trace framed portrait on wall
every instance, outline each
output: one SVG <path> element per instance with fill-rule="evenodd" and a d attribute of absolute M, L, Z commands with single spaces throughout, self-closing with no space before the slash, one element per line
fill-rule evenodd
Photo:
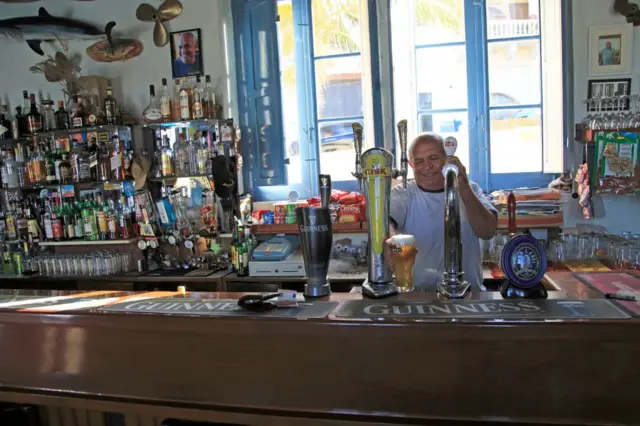
<path fill-rule="evenodd" d="M 201 46 L 201 33 L 200 29 L 187 30 L 172 32 L 170 34 L 171 63 L 172 69 L 172 74 L 174 79 L 185 77 L 203 75 L 202 49 Z"/>
<path fill-rule="evenodd" d="M 620 25 L 589 27 L 589 74 L 593 76 L 611 74 L 630 74 L 633 60 L 633 26 L 630 24 L 622 24 Z"/>
<path fill-rule="evenodd" d="M 621 78 L 619 79 L 589 80 L 588 85 L 588 94 L 587 99 L 604 98 L 618 97 L 625 96 L 629 96 L 631 92 L 631 78 Z M 619 109 L 618 108 L 617 100 L 613 102 L 603 102 L 601 107 L 603 111 L 611 111 Z M 630 107 L 630 99 L 626 97 L 620 106 L 623 111 L 628 111 Z M 587 103 L 587 110 L 590 112 L 595 112 L 598 108 L 596 102 Z"/>

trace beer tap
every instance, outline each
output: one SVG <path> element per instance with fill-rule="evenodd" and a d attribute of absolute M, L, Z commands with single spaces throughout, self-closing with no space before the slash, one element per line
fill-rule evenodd
<path fill-rule="evenodd" d="M 407 146 L 407 119 L 400 121 L 397 125 L 399 137 L 399 141 L 401 153 L 401 167 L 400 171 L 396 171 L 396 175 L 402 178 L 403 184 L 403 188 L 407 188 L 408 163 Z"/>
<path fill-rule="evenodd" d="M 354 146 L 356 155 L 355 162 L 356 172 L 352 172 L 352 176 L 358 180 L 358 187 L 359 191 L 362 191 L 362 170 L 361 161 L 362 151 L 363 129 L 361 123 L 353 123 L 352 125 L 354 141 Z"/>

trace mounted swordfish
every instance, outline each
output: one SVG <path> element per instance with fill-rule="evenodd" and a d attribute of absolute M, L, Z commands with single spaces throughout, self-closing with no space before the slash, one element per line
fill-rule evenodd
<path fill-rule="evenodd" d="M 39 7 L 38 16 L 19 17 L 0 20 L 0 36 L 21 40 L 25 40 L 31 49 L 40 55 L 44 55 L 41 45 L 42 41 L 68 40 L 79 39 L 91 40 L 100 38 L 106 36 L 109 43 L 112 47 L 111 29 L 115 26 L 115 22 L 112 21 L 107 24 L 104 31 L 90 24 L 72 19 L 60 17 L 55 17 L 49 14 L 44 7 Z"/>

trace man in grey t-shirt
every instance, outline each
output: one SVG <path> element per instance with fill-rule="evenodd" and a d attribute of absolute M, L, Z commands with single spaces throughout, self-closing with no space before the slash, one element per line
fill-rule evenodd
<path fill-rule="evenodd" d="M 414 283 L 417 287 L 435 291 L 437 283 L 443 278 L 444 266 L 444 216 L 445 208 L 443 167 L 447 164 L 455 164 L 459 169 L 458 182 L 460 199 L 461 233 L 463 252 L 463 262 L 464 278 L 475 288 L 484 290 L 481 257 L 480 239 L 491 239 L 497 230 L 497 211 L 483 195 L 478 185 L 468 180 L 466 170 L 457 157 L 447 157 L 443 140 L 439 135 L 427 133 L 418 136 L 410 145 L 408 151 L 409 163 L 414 172 L 415 180 L 409 183 L 405 189 L 401 186 L 394 187 L 391 192 L 390 209 L 392 223 L 390 233 L 409 234 L 415 236 L 418 251 L 414 267 Z"/>

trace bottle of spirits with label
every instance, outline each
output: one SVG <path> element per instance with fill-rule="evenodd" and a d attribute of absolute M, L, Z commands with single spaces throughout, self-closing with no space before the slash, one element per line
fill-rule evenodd
<path fill-rule="evenodd" d="M 207 75 L 205 79 L 204 100 L 204 110 L 205 118 L 212 119 L 216 118 L 216 112 L 215 103 L 216 101 L 215 97 L 215 93 L 212 86 L 210 75 Z"/>
<path fill-rule="evenodd" d="M 173 152 L 169 146 L 169 140 L 167 135 L 163 135 L 163 143 L 161 153 L 161 173 L 163 177 L 173 177 L 175 174 L 175 172 Z"/>
<path fill-rule="evenodd" d="M 98 172 L 98 179 L 101 181 L 108 181 L 113 179 L 111 163 L 111 153 L 105 141 L 100 144 L 98 156 L 98 166 L 97 164 Z"/>
<path fill-rule="evenodd" d="M 56 126 L 54 106 L 54 101 L 50 100 L 44 100 L 43 103 L 44 127 L 45 130 L 49 131 L 56 130 Z"/>
<path fill-rule="evenodd" d="M 180 120 L 191 120 L 191 115 L 190 90 L 188 87 L 187 79 L 184 76 L 181 81 L 181 85 L 179 93 L 180 111 Z"/>
<path fill-rule="evenodd" d="M 59 180 L 61 184 L 68 184 L 73 182 L 73 178 L 71 162 L 69 160 L 69 155 L 65 153 L 66 154 L 62 154 L 60 163 L 58 165 L 58 170 Z"/>
<path fill-rule="evenodd" d="M 172 121 L 172 107 L 171 96 L 168 89 L 167 84 L 167 79 L 163 77 L 162 82 L 162 89 L 160 98 L 160 102 L 162 118 L 164 122 L 168 122 Z"/>
<path fill-rule="evenodd" d="M 117 118 L 117 104 L 116 100 L 113 95 L 113 91 L 112 89 L 111 82 L 109 82 L 106 91 L 107 96 L 104 100 L 104 107 L 105 123 L 109 125 L 116 125 L 117 121 L 116 116 Z"/>
<path fill-rule="evenodd" d="M 204 90 L 201 81 L 200 76 L 197 76 L 196 80 L 196 84 L 193 90 L 192 99 L 192 115 L 194 120 L 196 120 L 204 118 Z"/>
<path fill-rule="evenodd" d="M 44 127 L 43 120 L 44 122 L 43 116 L 38 110 L 35 99 L 35 95 L 31 93 L 30 98 L 30 111 L 26 118 L 27 120 L 27 124 L 28 132 L 32 134 L 43 131 Z"/>
<path fill-rule="evenodd" d="M 172 121 L 179 121 L 181 113 L 180 108 L 180 79 L 175 79 L 174 83 L 174 87 L 173 92 L 171 109 L 172 107 Z"/>
<path fill-rule="evenodd" d="M 65 110 L 64 106 L 64 102 L 60 100 L 58 103 L 58 109 L 55 114 L 56 128 L 58 130 L 66 130 L 70 128 L 69 121 L 69 113 Z"/>
<path fill-rule="evenodd" d="M 112 149 L 110 163 L 111 161 L 111 173 L 112 179 L 123 181 L 125 178 L 125 171 L 123 157 L 122 152 L 120 148 L 120 141 L 118 137 L 114 136 L 112 140 Z"/>
<path fill-rule="evenodd" d="M 7 118 L 9 117 L 7 105 L 2 105 L 2 108 L 0 112 L 0 140 L 8 139 L 12 139 L 12 127 L 11 123 Z"/>
<path fill-rule="evenodd" d="M 174 145 L 173 149 L 174 153 L 175 171 L 176 176 L 181 177 L 187 176 L 191 175 L 190 169 L 189 165 L 190 165 L 189 157 L 188 144 L 185 139 L 184 133 L 180 132 L 178 135 L 178 141 Z"/>
<path fill-rule="evenodd" d="M 81 97 L 76 96 L 74 100 L 76 107 L 73 116 L 71 120 L 73 128 L 79 128 L 86 127 L 88 122 L 88 117 L 83 105 Z"/>
<path fill-rule="evenodd" d="M 28 91 L 24 90 L 23 93 L 23 107 L 16 107 L 16 117 L 18 121 L 19 135 L 21 136 L 28 135 L 29 133 L 27 122 L 27 115 L 30 109 L 30 103 L 29 98 Z"/>
<path fill-rule="evenodd" d="M 162 122 L 162 117 L 160 105 L 159 100 L 156 98 L 154 85 L 150 85 L 150 101 L 148 105 L 145 109 L 143 113 L 143 120 L 147 123 L 158 123 Z"/>

